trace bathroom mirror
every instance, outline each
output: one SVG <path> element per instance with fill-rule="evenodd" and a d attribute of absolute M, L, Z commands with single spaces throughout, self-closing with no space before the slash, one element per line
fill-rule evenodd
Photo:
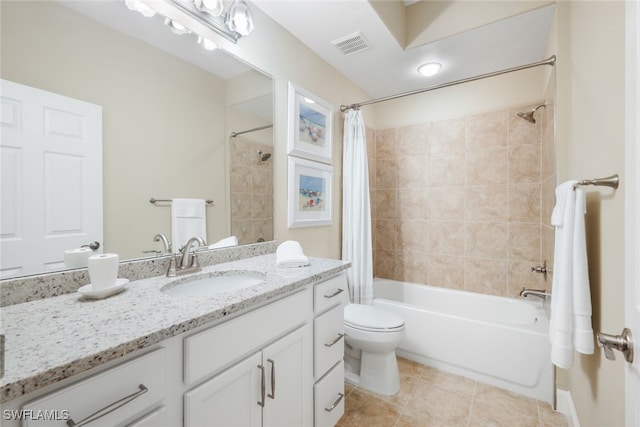
<path fill-rule="evenodd" d="M 198 44 L 195 34 L 176 35 L 165 25 L 160 15 L 148 18 L 128 9 L 123 1 L 1 1 L 2 79 L 94 104 L 102 107 L 103 252 L 119 253 L 121 260 L 158 256 L 164 249 L 160 241 L 153 241 L 158 232 L 171 238 L 171 202 L 150 203 L 150 199 L 199 198 L 214 201 L 206 207 L 208 244 L 230 236 L 235 222 L 235 231 L 243 232 L 239 243 L 252 243 L 259 238 L 271 241 L 268 222 L 272 216 L 268 188 L 262 188 L 258 194 L 251 193 L 251 185 L 242 187 L 234 204 L 231 198 L 232 173 L 231 156 L 251 172 L 254 168 L 260 183 L 270 176 L 268 170 L 273 159 L 260 160 L 271 152 L 272 133 L 270 128 L 230 138 L 230 133 L 273 124 L 273 83 L 270 77 L 220 50 L 208 51 Z M 2 274 L 4 278 L 61 270 L 65 266 L 55 263 L 38 271 L 23 271 L 16 274 Z M 246 230 L 258 220 L 264 222 L 258 237 Z M 249 201 L 260 208 L 258 217 L 244 204 Z"/>

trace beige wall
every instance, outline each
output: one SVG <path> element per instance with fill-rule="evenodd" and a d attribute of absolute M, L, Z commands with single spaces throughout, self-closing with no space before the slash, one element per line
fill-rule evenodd
<path fill-rule="evenodd" d="M 120 253 L 121 259 L 140 258 L 143 250 L 162 248 L 151 240 L 156 233 L 163 232 L 170 238 L 170 208 L 168 204 L 154 206 L 149 203 L 150 198 L 192 197 L 214 199 L 215 207 L 207 208 L 209 242 L 229 235 L 230 223 L 228 213 L 225 168 L 225 90 L 224 81 L 157 49 L 88 19 L 54 2 L 2 2 L 2 78 L 103 106 L 104 230 L 104 250 Z"/>
<path fill-rule="evenodd" d="M 557 168 L 558 180 L 604 177 L 617 172 L 621 177 L 621 189 L 589 188 L 587 206 L 587 240 L 593 311 L 593 332 L 619 333 L 624 325 L 624 144 L 624 45 L 624 1 L 573 1 L 558 3 L 557 38 Z M 614 362 L 605 359 L 599 348 L 594 355 L 577 356 L 573 368 L 566 371 L 559 370 L 558 379 L 561 388 L 570 390 L 582 426 L 624 426 L 624 378 L 622 357 Z"/>

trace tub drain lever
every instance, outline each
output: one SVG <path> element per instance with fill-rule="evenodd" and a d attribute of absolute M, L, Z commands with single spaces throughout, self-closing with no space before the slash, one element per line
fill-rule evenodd
<path fill-rule="evenodd" d="M 625 327 L 621 335 L 612 335 L 599 332 L 597 335 L 597 343 L 599 347 L 603 348 L 606 358 L 610 360 L 615 360 L 615 355 L 613 350 L 617 350 L 622 352 L 627 362 L 632 364 L 633 360 L 633 345 L 631 331 Z"/>

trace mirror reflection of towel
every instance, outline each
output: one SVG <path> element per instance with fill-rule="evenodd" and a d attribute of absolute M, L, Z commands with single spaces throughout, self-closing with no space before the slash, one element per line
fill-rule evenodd
<path fill-rule="evenodd" d="M 172 199 L 171 211 L 172 233 L 172 246 L 176 254 L 184 246 L 191 237 L 200 237 L 206 241 L 207 236 L 206 225 L 206 208 L 204 199 L 178 199 Z"/>

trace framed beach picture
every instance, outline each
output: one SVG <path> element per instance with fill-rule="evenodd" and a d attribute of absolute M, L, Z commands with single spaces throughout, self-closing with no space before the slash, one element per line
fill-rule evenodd
<path fill-rule="evenodd" d="M 288 91 L 288 118 L 289 122 L 288 139 L 288 154 L 321 162 L 331 164 L 332 160 L 332 109 L 329 104 L 289 82 Z"/>
<path fill-rule="evenodd" d="M 288 170 L 288 227 L 292 228 L 331 225 L 332 221 L 331 191 L 332 187 L 332 166 L 294 157 L 289 157 Z"/>

